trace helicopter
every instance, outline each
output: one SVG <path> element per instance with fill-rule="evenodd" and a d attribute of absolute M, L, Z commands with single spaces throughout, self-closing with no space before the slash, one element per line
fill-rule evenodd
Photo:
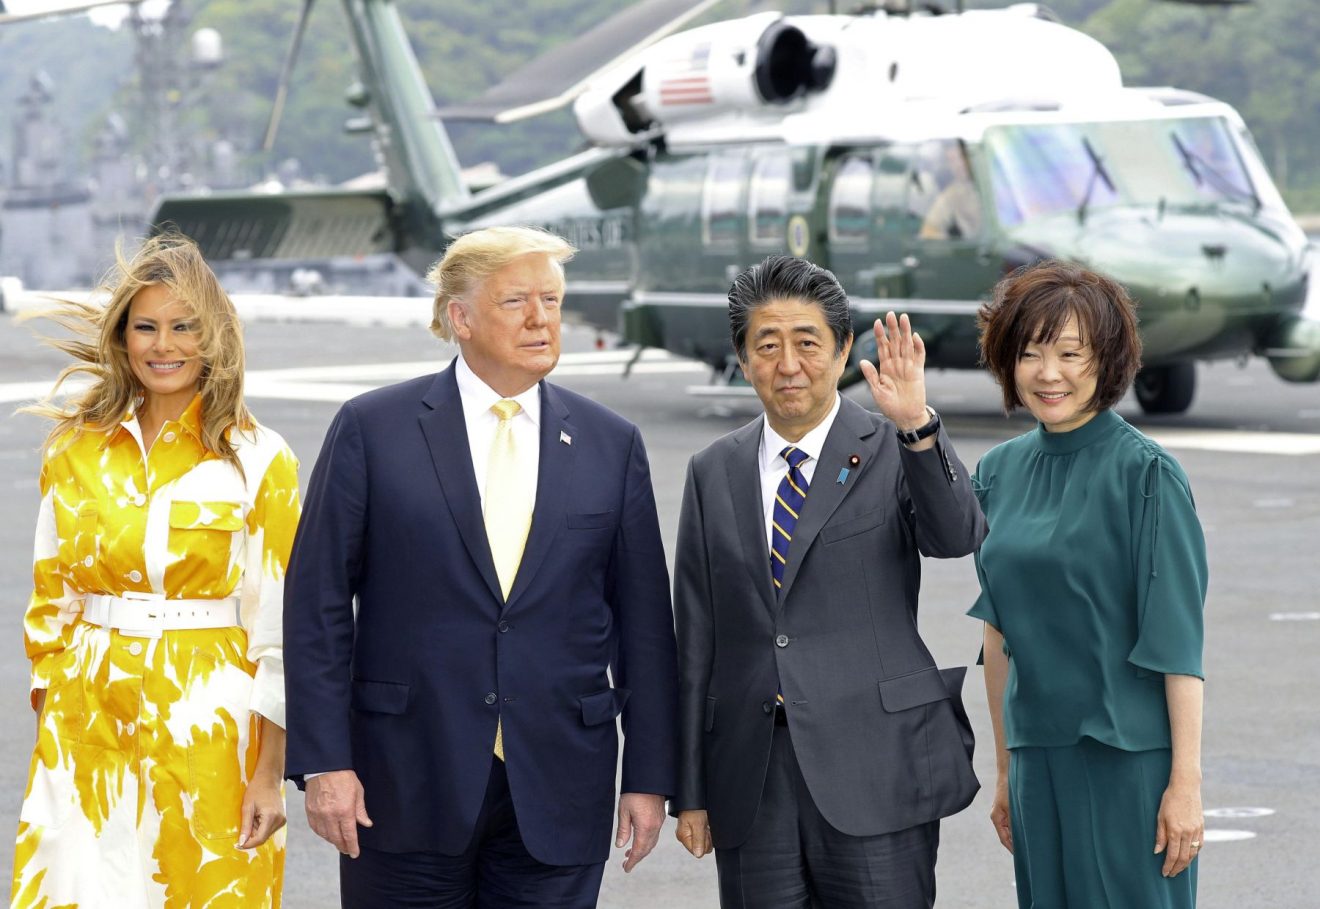
<path fill-rule="evenodd" d="M 373 136 L 388 179 L 385 188 L 163 197 L 151 221 L 194 237 L 209 258 L 255 260 L 393 252 L 422 273 L 455 235 L 494 224 L 530 224 L 561 234 L 580 250 L 569 272 L 565 305 L 588 325 L 618 332 L 622 344 L 661 348 L 711 365 L 715 391 L 739 381 L 728 338 L 725 292 L 735 274 L 769 254 L 802 256 L 834 271 L 849 294 L 858 338 L 844 382 L 857 379 L 856 361 L 875 355 L 867 327 L 887 310 L 907 312 L 926 343 L 928 367 L 978 368 L 975 313 L 1001 276 L 1046 257 L 1074 261 L 1119 279 L 1138 301 L 1145 354 L 1134 392 L 1146 413 L 1184 413 L 1194 400 L 1197 361 L 1263 356 L 1282 380 L 1320 381 L 1320 321 L 1303 313 L 1309 269 L 1307 240 L 1282 200 L 1240 115 L 1228 104 L 1185 89 L 1126 87 L 1112 52 L 1033 2 L 996 10 L 946 11 L 937 2 L 891 4 L 846 15 L 787 16 L 770 11 L 675 32 L 714 1 L 645 0 L 525 67 L 472 102 L 436 111 L 393 1 L 345 0 L 361 75 L 346 97 L 361 113 L 346 128 Z M 590 147 L 577 155 L 473 193 L 465 185 L 443 122 L 464 119 L 510 122 L 570 104 Z M 277 97 L 274 129 L 312 2 L 305 0 Z"/>

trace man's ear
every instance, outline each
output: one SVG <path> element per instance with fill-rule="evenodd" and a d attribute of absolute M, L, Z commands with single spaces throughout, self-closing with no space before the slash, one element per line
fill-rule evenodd
<path fill-rule="evenodd" d="M 743 356 L 735 355 L 742 374 L 745 380 L 749 385 L 752 384 L 752 376 L 750 375 L 748 363 L 747 359 Z"/>
<path fill-rule="evenodd" d="M 840 355 L 845 362 L 846 363 L 849 357 L 854 338 L 854 337 L 851 333 L 845 340 L 839 352 Z"/>
<path fill-rule="evenodd" d="M 455 340 L 471 340 L 472 330 L 464 304 L 454 297 L 450 297 L 446 304 L 448 317 Z"/>

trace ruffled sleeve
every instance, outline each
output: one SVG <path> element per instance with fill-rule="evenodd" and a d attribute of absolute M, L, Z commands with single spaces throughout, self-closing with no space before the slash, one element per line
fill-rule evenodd
<path fill-rule="evenodd" d="M 992 626 L 997 630 L 1001 630 L 1000 620 L 989 591 L 987 580 L 981 562 L 980 550 L 978 550 L 974 557 L 977 576 L 981 587 L 980 593 L 967 615 L 984 621 Z"/>
<path fill-rule="evenodd" d="M 981 550 L 979 546 L 974 555 L 974 561 L 978 580 L 980 584 L 980 595 L 966 615 L 985 621 L 999 631 L 1001 627 L 999 617 L 990 594 L 988 582 L 981 560 Z M 971 478 L 971 484 L 987 522 L 990 517 L 990 509 L 989 496 L 991 484 L 983 479 L 983 462 L 978 464 Z"/>
<path fill-rule="evenodd" d="M 1142 507 L 1135 554 L 1137 569 L 1137 641 L 1126 659 L 1142 674 L 1171 674 L 1203 677 L 1202 660 L 1204 633 L 1204 604 L 1207 590 L 1208 572 L 1204 537 L 1185 473 L 1168 455 L 1161 452 L 1153 456 L 1141 480 Z"/>

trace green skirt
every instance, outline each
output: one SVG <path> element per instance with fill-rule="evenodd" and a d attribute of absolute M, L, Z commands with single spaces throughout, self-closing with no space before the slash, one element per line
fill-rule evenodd
<path fill-rule="evenodd" d="M 1064 747 L 1023 747 L 1011 751 L 1009 786 L 1016 881 L 1020 909 L 1195 909 L 1198 859 L 1173 879 L 1161 876 L 1165 855 L 1153 853 L 1158 811 L 1171 767 L 1170 749 L 1128 752 L 1085 738 L 1075 745 Z"/>

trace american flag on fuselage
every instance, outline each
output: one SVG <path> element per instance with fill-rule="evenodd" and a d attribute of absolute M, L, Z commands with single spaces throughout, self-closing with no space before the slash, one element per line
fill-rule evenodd
<path fill-rule="evenodd" d="M 660 84 L 660 100 L 662 105 L 671 106 L 712 103 L 714 99 L 709 74 L 709 61 L 711 46 L 708 41 L 695 46 L 690 54 L 663 62 Z"/>

